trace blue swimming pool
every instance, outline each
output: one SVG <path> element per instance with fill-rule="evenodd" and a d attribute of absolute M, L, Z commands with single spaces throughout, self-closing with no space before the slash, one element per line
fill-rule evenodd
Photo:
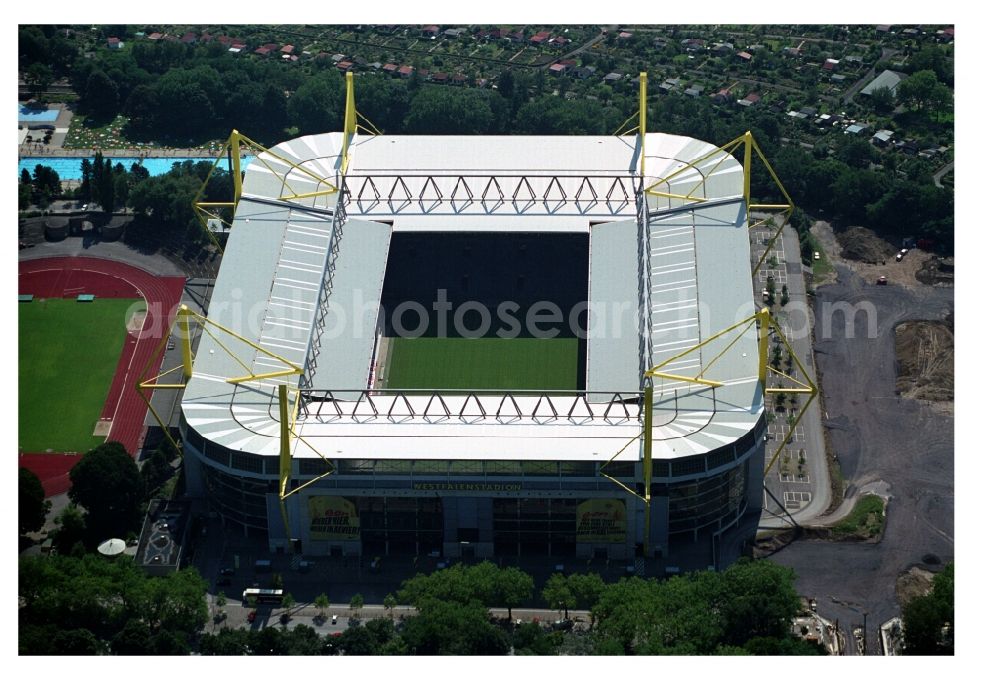
<path fill-rule="evenodd" d="M 62 180 L 80 180 L 82 176 L 81 166 L 82 158 L 27 157 L 20 160 L 18 166 L 18 176 L 25 168 L 31 173 L 38 164 L 54 169 Z M 133 157 L 111 157 L 112 164 L 122 163 L 127 171 L 135 163 L 139 163 L 153 175 L 168 173 L 174 163 L 188 160 L 201 161 L 214 161 L 216 157 L 171 157 L 167 158 L 147 157 L 143 158 Z M 221 169 L 229 168 L 224 159 L 220 164 Z M 242 162 L 248 162 L 252 157 L 244 157 Z"/>
<path fill-rule="evenodd" d="M 18 103 L 18 122 L 54 122 L 58 117 L 59 113 L 59 109 L 30 108 Z"/>

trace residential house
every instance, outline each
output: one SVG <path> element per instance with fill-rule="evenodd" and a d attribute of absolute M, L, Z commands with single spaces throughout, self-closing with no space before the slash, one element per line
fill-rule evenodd
<path fill-rule="evenodd" d="M 282 54 L 289 55 L 293 54 L 295 49 L 294 45 L 286 44 L 279 49 Z"/>
<path fill-rule="evenodd" d="M 464 74 L 460 73 L 451 74 L 450 83 L 456 85 L 465 85 L 468 80 L 468 76 Z"/>
<path fill-rule="evenodd" d="M 254 53 L 264 57 L 268 56 L 277 49 L 277 45 L 273 43 L 269 43 L 261 46 L 254 50 Z"/>
<path fill-rule="evenodd" d="M 622 73 L 612 72 L 605 75 L 603 79 L 605 83 L 613 85 L 619 82 L 623 78 Z"/>
<path fill-rule="evenodd" d="M 107 47 L 110 49 L 120 49 L 124 47 L 124 43 L 120 39 L 116 37 L 109 37 L 107 40 Z"/>
<path fill-rule="evenodd" d="M 191 44 L 197 41 L 197 35 L 193 32 L 189 31 L 184 34 L 180 39 L 181 42 L 185 44 Z"/>
<path fill-rule="evenodd" d="M 430 78 L 432 82 L 439 84 L 446 84 L 449 80 L 449 75 L 444 72 L 438 72 L 433 74 Z"/>
<path fill-rule="evenodd" d="M 633 36 L 632 32 L 628 32 L 623 31 L 618 34 L 618 39 L 623 40 L 630 40 Z"/>
<path fill-rule="evenodd" d="M 348 60 L 340 60 L 335 66 L 342 72 L 347 72 L 353 69 L 354 63 Z"/>
<path fill-rule="evenodd" d="M 846 76 L 839 74 L 833 74 L 830 78 L 832 82 L 838 83 L 842 83 L 846 80 Z"/>
<path fill-rule="evenodd" d="M 661 92 L 666 93 L 679 87 L 681 82 L 680 78 L 671 78 L 663 81 L 658 87 Z"/>
<path fill-rule="evenodd" d="M 432 38 L 437 36 L 440 31 L 439 26 L 433 25 L 425 25 L 421 30 L 422 36 L 428 38 Z"/>
<path fill-rule="evenodd" d="M 539 32 L 530 38 L 530 44 L 535 45 L 540 45 L 548 41 L 551 34 L 550 32 L 545 31 L 543 32 Z"/>
<path fill-rule="evenodd" d="M 883 129 L 875 133 L 872 138 L 872 143 L 877 146 L 884 147 L 890 145 L 892 136 L 894 135 L 894 131 Z"/>
<path fill-rule="evenodd" d="M 875 29 L 877 33 L 890 33 L 892 26 L 890 25 L 877 25 Z"/>
<path fill-rule="evenodd" d="M 817 109 L 813 107 L 806 107 L 802 108 L 798 111 L 804 115 L 804 116 L 809 117 L 816 115 Z"/>
<path fill-rule="evenodd" d="M 832 71 L 836 70 L 840 60 L 828 58 L 824 62 L 822 68 L 823 70 Z"/>
<path fill-rule="evenodd" d="M 743 98 L 737 101 L 738 104 L 745 107 L 749 107 L 754 105 L 759 102 L 761 97 L 758 93 L 750 93 Z"/>
<path fill-rule="evenodd" d="M 869 127 L 869 125 L 864 123 L 854 123 L 847 127 L 844 133 L 853 134 L 857 134 L 863 131 Z"/>
<path fill-rule="evenodd" d="M 730 99 L 730 87 L 721 89 L 711 96 L 711 99 L 714 103 L 721 104 L 727 103 Z"/>
<path fill-rule="evenodd" d="M 703 91 L 703 87 L 700 85 L 693 85 L 685 90 L 683 94 L 693 97 L 699 97 Z"/>
<path fill-rule="evenodd" d="M 752 60 L 752 56 L 749 52 L 745 51 L 741 51 L 736 54 L 737 58 L 746 63 L 748 63 Z"/>
<path fill-rule="evenodd" d="M 413 74 L 414 70 L 412 66 L 406 65 L 401 65 L 396 71 L 399 77 L 406 79 L 410 78 Z"/>
<path fill-rule="evenodd" d="M 555 63 L 550 66 L 548 70 L 550 75 L 558 76 L 560 77 L 564 76 L 569 69 L 568 66 L 562 63 Z"/>
<path fill-rule="evenodd" d="M 596 67 L 592 66 L 584 66 L 580 67 L 575 67 L 572 72 L 573 76 L 579 79 L 587 79 L 595 75 L 596 71 Z"/>
<path fill-rule="evenodd" d="M 382 66 L 382 71 L 392 76 L 397 75 L 398 65 L 393 63 L 387 63 Z"/>
<path fill-rule="evenodd" d="M 449 28 L 444 31 L 444 36 L 449 39 L 460 38 L 465 31 L 465 28 Z"/>
<path fill-rule="evenodd" d="M 730 54 L 735 51 L 735 47 L 732 43 L 724 42 L 722 43 L 715 43 L 712 48 L 713 53 L 719 55 Z"/>
<path fill-rule="evenodd" d="M 653 47 L 657 49 L 663 49 L 668 43 L 666 38 L 658 37 L 653 40 Z"/>
<path fill-rule="evenodd" d="M 149 33 L 148 39 L 152 41 L 158 41 L 164 38 L 164 34 L 158 32 L 154 32 L 150 34 Z"/>
<path fill-rule="evenodd" d="M 563 46 L 571 41 L 566 38 L 562 36 L 558 36 L 552 40 L 552 44 L 559 47 Z"/>

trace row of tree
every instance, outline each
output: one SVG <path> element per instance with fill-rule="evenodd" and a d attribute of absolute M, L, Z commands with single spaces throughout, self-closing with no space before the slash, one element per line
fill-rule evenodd
<path fill-rule="evenodd" d="M 615 655 L 654 654 L 825 654 L 822 648 L 807 643 L 791 633 L 791 622 L 802 606 L 792 585 L 793 571 L 769 563 L 744 560 L 723 572 L 703 572 L 673 577 L 665 581 L 629 578 L 608 585 L 596 574 L 551 575 L 541 590 L 541 598 L 550 608 L 562 610 L 566 618 L 570 609 L 591 609 L 593 628 L 582 635 L 564 633 L 532 623 L 511 624 L 511 608 L 537 602 L 533 578 L 515 567 L 500 568 L 489 562 L 473 566 L 458 565 L 429 575 L 420 574 L 403 582 L 397 595 L 386 598 L 387 609 L 400 602 L 414 606 L 418 614 L 404 618 L 398 626 L 387 619 L 352 624 L 342 636 L 315 640 L 308 654 L 383 654 L 456 655 L 508 654 L 512 647 L 517 654 L 592 654 Z M 257 649 L 238 632 L 230 632 L 202 640 L 201 651 L 207 654 L 244 654 Z M 496 622 L 488 609 L 498 607 L 508 608 L 508 622 Z M 300 642 L 305 632 L 301 632 L 292 640 Z"/>
<path fill-rule="evenodd" d="M 18 633 L 19 655 L 119 654 L 123 655 L 188 654 L 209 615 L 205 600 L 206 582 L 191 568 L 163 577 L 148 577 L 131 558 L 110 559 L 94 554 L 82 556 L 26 556 L 19 559 L 18 593 L 20 601 L 18 613 Z"/>

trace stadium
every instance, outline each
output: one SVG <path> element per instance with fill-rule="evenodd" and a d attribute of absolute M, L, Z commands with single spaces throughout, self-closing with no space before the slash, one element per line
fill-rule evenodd
<path fill-rule="evenodd" d="M 188 494 L 204 497 L 227 522 L 268 540 L 271 551 L 305 555 L 490 557 L 535 556 L 653 560 L 684 568 L 724 565 L 724 542 L 755 530 L 762 504 L 768 319 L 754 306 L 748 226 L 750 176 L 728 150 L 691 138 L 646 132 L 643 90 L 635 133 L 614 136 L 536 137 L 360 135 L 349 78 L 345 131 L 297 138 L 260 151 L 242 175 L 235 131 L 231 157 L 236 188 L 231 227 L 213 225 L 227 234 L 226 249 L 206 318 L 180 309 L 182 338 L 200 324 L 199 350 L 186 360 L 181 425 Z M 745 165 L 753 142 L 747 134 Z"/>

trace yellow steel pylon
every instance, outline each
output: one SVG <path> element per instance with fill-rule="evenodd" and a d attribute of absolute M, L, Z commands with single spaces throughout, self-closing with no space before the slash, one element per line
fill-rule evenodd
<path fill-rule="evenodd" d="M 818 388 L 806 371 L 777 322 L 771 320 L 770 312 L 766 308 L 716 333 L 697 345 L 651 368 L 644 374 L 646 379 L 661 378 L 703 385 L 712 388 L 724 387 L 727 383 L 705 379 L 704 374 L 749 331 L 755 327 L 758 333 L 759 358 L 758 375 L 764 394 L 789 393 L 809 394 L 809 398 L 792 422 L 788 431 L 765 470 L 764 475 L 771 470 L 774 461 L 792 438 L 802 416 L 818 394 Z M 651 384 L 646 384 L 643 393 L 643 420 L 642 431 L 599 467 L 600 474 L 645 504 L 644 556 L 649 556 L 652 469 L 653 389 Z M 603 471 L 641 437 L 642 444 L 643 492 L 639 492 Z M 695 351 L 700 350 L 734 332 L 735 336 L 701 370 L 695 377 L 683 376 L 663 369 L 671 363 Z M 804 382 L 772 367 L 767 362 L 769 338 L 772 334 L 777 335 L 788 351 L 801 374 Z M 771 372 L 792 381 L 799 387 L 767 387 L 767 376 Z"/>

